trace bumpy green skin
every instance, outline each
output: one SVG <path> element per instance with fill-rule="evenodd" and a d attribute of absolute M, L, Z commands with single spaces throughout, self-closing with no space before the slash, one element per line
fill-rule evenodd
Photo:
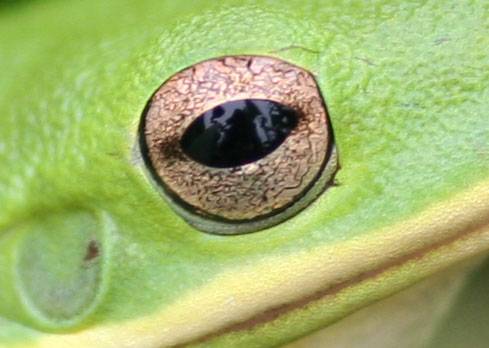
<path fill-rule="evenodd" d="M 45 331 L 67 332 L 147 315 L 174 302 L 181 295 L 196 289 L 225 270 L 275 254 L 281 255 L 367 234 L 408 217 L 489 177 L 489 88 L 489 4 L 484 1 L 278 1 L 87 1 L 39 1 L 0 8 L 0 164 L 0 315 L 10 320 L 0 319 L 0 348 L 37 340 Z M 336 177 L 337 184 L 300 215 L 266 231 L 235 237 L 212 236 L 191 228 L 164 203 L 146 173 L 138 153 L 138 128 L 143 108 L 154 91 L 172 74 L 201 60 L 233 54 L 256 54 L 280 57 L 313 72 L 328 105 L 342 166 Z M 308 332 L 303 327 L 255 338 L 254 346 L 270 347 Z M 60 278 L 69 284 L 55 296 L 49 297 Z M 90 224 L 93 234 L 63 233 L 67 228 L 82 231 Z M 71 308 L 52 308 L 59 299 L 68 303 L 78 300 Z M 87 247 L 95 241 L 100 255 L 90 257 Z M 43 255 L 45 249 L 59 255 Z"/>

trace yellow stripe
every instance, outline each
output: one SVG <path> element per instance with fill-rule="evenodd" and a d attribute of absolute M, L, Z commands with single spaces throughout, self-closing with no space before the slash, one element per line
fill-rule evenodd
<path fill-rule="evenodd" d="M 414 281 L 467 257 L 487 249 L 489 245 L 489 181 L 427 210 L 417 216 L 390 227 L 343 242 L 320 246 L 313 250 L 273 257 L 221 273 L 202 288 L 186 295 L 155 314 L 122 323 L 93 327 L 77 333 L 62 335 L 47 335 L 40 338 L 34 346 L 32 342 L 22 347 L 57 348 L 97 348 L 125 348 L 156 348 L 167 347 L 195 340 L 233 324 L 245 321 L 258 315 L 268 308 L 275 308 L 346 282 L 350 285 L 360 282 L 362 288 L 367 280 L 374 283 L 379 281 L 398 282 L 400 276 Z M 371 271 L 371 277 L 361 277 Z M 349 287 L 347 292 L 354 291 L 354 287 Z M 385 270 L 380 276 L 378 270 Z"/>

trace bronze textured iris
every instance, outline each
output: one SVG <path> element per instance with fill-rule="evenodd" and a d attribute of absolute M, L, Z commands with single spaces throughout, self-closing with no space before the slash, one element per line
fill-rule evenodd
<path fill-rule="evenodd" d="M 148 104 L 142 122 L 142 148 L 146 161 L 164 196 L 177 212 L 192 225 L 204 231 L 219 234 L 236 234 L 257 231 L 274 225 L 293 215 L 308 205 L 331 181 L 337 166 L 337 157 L 326 107 L 318 86 L 311 73 L 287 62 L 272 57 L 256 56 L 228 56 L 200 62 L 178 73 L 166 81 L 154 94 Z"/>

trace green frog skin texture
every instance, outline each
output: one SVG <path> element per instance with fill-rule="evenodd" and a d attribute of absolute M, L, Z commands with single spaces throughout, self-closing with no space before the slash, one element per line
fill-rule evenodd
<path fill-rule="evenodd" d="M 0 3 L 0 348 L 191 348 L 455 347 L 486 347 L 488 338 L 487 266 L 483 261 L 489 245 L 489 2 L 480 0 L 455 1 L 331 0 L 198 0 L 86 1 L 37 0 Z M 145 108 L 153 93 L 171 76 L 204 60 L 236 55 L 274 56 L 312 73 L 328 108 L 339 163 L 333 183 L 305 208 L 280 223 L 254 232 L 236 235 L 218 235 L 220 227 L 203 232 L 187 222 L 164 199 L 141 154 L 140 127 Z"/>

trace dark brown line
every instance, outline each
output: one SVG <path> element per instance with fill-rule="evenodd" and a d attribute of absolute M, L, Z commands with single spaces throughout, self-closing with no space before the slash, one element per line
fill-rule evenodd
<path fill-rule="evenodd" d="M 282 306 L 278 308 L 267 310 L 261 314 L 237 324 L 232 325 L 201 337 L 182 344 L 171 346 L 173 348 L 179 348 L 189 344 L 201 343 L 212 339 L 215 337 L 234 332 L 253 328 L 258 325 L 272 321 L 285 314 L 319 300 L 324 297 L 338 293 L 342 290 L 354 284 L 360 283 L 366 279 L 373 278 L 395 267 L 416 259 L 420 259 L 430 252 L 452 243 L 468 235 L 479 231 L 483 228 L 489 226 L 488 221 L 480 221 L 479 223 L 469 226 L 462 232 L 437 243 L 408 255 L 379 269 L 366 272 L 353 279 L 338 284 L 297 301 Z"/>
<path fill-rule="evenodd" d="M 319 54 L 320 52 L 321 51 L 311 49 L 303 46 L 297 45 L 291 45 L 286 47 L 285 47 L 269 52 L 272 53 L 277 53 L 289 50 L 298 49 L 303 50 L 310 53 Z"/>
<path fill-rule="evenodd" d="M 377 66 L 377 64 L 373 62 L 366 58 L 360 57 L 356 57 L 354 58 L 365 63 L 371 66 Z"/>

